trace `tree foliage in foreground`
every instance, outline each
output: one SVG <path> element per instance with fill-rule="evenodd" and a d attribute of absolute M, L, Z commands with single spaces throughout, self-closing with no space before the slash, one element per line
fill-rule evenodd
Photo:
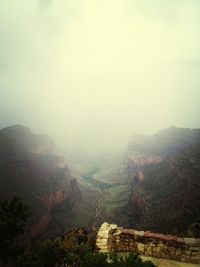
<path fill-rule="evenodd" d="M 14 197 L 10 200 L 6 200 L 0 201 L 0 261 L 7 261 L 8 258 L 14 258 L 17 252 L 17 247 L 14 241 L 15 238 L 19 235 L 23 233 L 25 229 L 27 220 L 30 214 L 30 212 L 29 208 L 21 199 L 17 197 Z"/>
<path fill-rule="evenodd" d="M 116 254 L 108 254 L 99 253 L 95 248 L 95 244 L 94 239 L 90 237 L 84 229 L 73 230 L 64 237 L 58 237 L 53 240 L 48 239 L 36 243 L 29 247 L 18 247 L 16 242 L 16 237 L 24 232 L 27 220 L 30 214 L 29 207 L 20 199 L 16 197 L 10 200 L 5 200 L 0 202 L 0 262 L 5 262 L 9 259 L 15 259 L 12 266 L 23 267 L 151 267 L 156 266 L 150 262 L 142 262 L 141 258 L 136 254 L 130 254 L 125 257 L 119 256 Z"/>
<path fill-rule="evenodd" d="M 94 250 L 87 244 L 83 244 L 73 247 L 71 251 L 67 251 L 64 243 L 61 238 L 56 238 L 54 241 L 46 240 L 37 244 L 34 249 L 30 248 L 26 249 L 24 253 L 20 258 L 18 263 L 20 267 L 83 267 L 154 267 L 155 265 L 151 262 L 142 262 L 142 261 L 138 254 L 134 254 L 132 253 L 125 257 L 119 256 L 116 254 L 104 254 Z"/>

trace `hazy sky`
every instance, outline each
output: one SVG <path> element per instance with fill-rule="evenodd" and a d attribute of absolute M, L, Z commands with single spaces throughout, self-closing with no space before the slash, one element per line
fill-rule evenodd
<path fill-rule="evenodd" d="M 23 124 L 40 133 L 48 133 L 59 143 L 79 147 L 101 147 L 118 144 L 126 144 L 133 132 L 152 133 L 161 128 L 172 125 L 196 128 L 200 126 L 200 0 L 42 0 L 0 0 L 0 127 L 15 124 Z"/>

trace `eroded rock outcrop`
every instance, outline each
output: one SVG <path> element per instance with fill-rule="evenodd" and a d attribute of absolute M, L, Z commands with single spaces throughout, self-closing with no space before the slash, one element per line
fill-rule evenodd
<path fill-rule="evenodd" d="M 27 203 L 31 210 L 32 216 L 29 218 L 25 240 L 37 238 L 48 231 L 52 236 L 58 234 L 62 231 L 66 231 L 66 221 L 71 221 L 70 213 L 77 200 L 80 193 L 76 179 L 73 178 L 63 158 L 51 153 L 53 153 L 54 144 L 49 137 L 32 133 L 28 128 L 17 125 L 0 130 L 0 198 L 5 199 L 17 195 Z"/>
<path fill-rule="evenodd" d="M 200 185 L 199 181 L 200 173 L 200 129 L 188 129 L 171 127 L 162 130 L 151 136 L 134 136 L 128 146 L 124 162 L 125 166 L 124 176 L 127 177 L 127 184 L 130 190 L 130 194 L 128 198 L 128 203 L 123 210 L 128 218 L 125 227 L 130 228 L 137 227 L 141 229 L 150 230 L 154 232 L 161 232 L 166 234 L 171 233 L 177 235 L 180 233 L 192 237 L 200 237 Z M 121 223 L 117 217 L 116 221 Z M 157 219 L 158 215 L 160 219 Z"/>
<path fill-rule="evenodd" d="M 116 225 L 105 223 L 103 223 L 98 232 L 96 244 L 100 251 L 105 253 L 108 252 L 138 252 L 138 253 L 146 256 L 150 256 L 175 260 L 183 262 L 200 263 L 200 238 L 183 238 L 175 236 L 169 235 L 165 235 L 148 231 L 139 231 L 132 229 L 125 229 Z"/>

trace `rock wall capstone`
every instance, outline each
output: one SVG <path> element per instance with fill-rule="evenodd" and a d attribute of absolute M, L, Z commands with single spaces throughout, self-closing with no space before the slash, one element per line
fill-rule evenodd
<path fill-rule="evenodd" d="M 97 237 L 96 244 L 100 251 L 104 253 L 113 252 L 136 252 L 142 255 L 169 259 L 183 262 L 196 263 L 200 263 L 200 238 L 185 238 L 169 235 L 165 235 L 148 231 L 139 231 L 132 229 L 125 229 L 114 224 L 103 223 L 100 228 L 98 232 Z"/>

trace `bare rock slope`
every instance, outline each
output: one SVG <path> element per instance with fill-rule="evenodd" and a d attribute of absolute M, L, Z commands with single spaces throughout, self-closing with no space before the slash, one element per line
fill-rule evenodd
<path fill-rule="evenodd" d="M 129 227 L 135 227 L 158 232 L 180 234 L 197 237 L 200 236 L 200 129 L 186 129 L 171 127 L 160 131 L 156 134 L 152 136 L 134 136 L 129 145 L 125 160 L 125 171 L 127 179 L 126 183 L 128 184 L 131 192 L 126 210 L 126 214 L 129 218 Z"/>
<path fill-rule="evenodd" d="M 79 191 L 76 180 L 72 177 L 68 168 L 63 158 L 54 155 L 55 147 L 54 143 L 49 137 L 32 133 L 28 128 L 18 125 L 0 130 L 0 192 L 1 198 L 8 198 L 16 195 L 22 198 L 31 208 L 32 216 L 29 221 L 29 228 L 27 232 L 27 238 L 34 238 L 49 231 L 50 235 L 64 231 L 68 221 L 70 221 L 70 213 L 77 200 L 79 195 Z"/>

